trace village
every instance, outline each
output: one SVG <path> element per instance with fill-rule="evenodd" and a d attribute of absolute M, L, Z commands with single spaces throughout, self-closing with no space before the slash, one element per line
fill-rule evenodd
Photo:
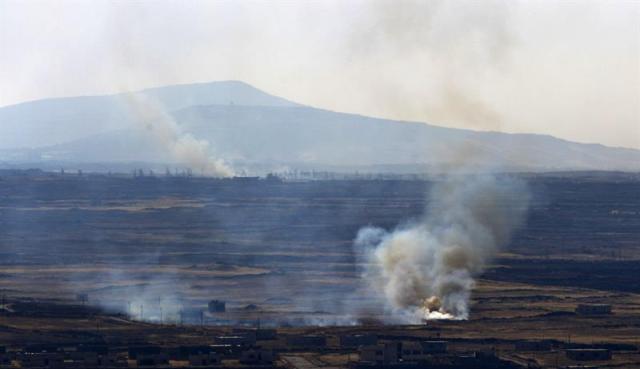
<path fill-rule="evenodd" d="M 453 337 L 455 326 L 462 327 L 463 322 L 432 322 L 419 326 L 382 326 L 374 324 L 355 326 L 269 328 L 260 326 L 261 322 L 231 326 L 190 324 L 159 324 L 130 320 L 121 315 L 111 315 L 75 302 L 67 304 L 59 302 L 17 301 L 9 298 L 4 303 L 0 321 L 0 368 L 125 368 L 129 367 L 170 368 L 232 368 L 341 369 L 391 368 L 398 369 L 427 368 L 475 369 L 492 368 L 604 368 L 611 367 L 632 368 L 640 362 L 640 354 L 637 345 L 618 343 L 587 343 L 567 340 Z M 610 304 L 577 304 L 572 315 L 581 319 L 603 320 L 610 319 L 614 313 Z M 212 300 L 203 315 L 226 315 L 223 301 Z"/>

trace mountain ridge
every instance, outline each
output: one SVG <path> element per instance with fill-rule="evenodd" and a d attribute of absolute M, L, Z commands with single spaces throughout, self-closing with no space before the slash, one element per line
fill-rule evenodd
<path fill-rule="evenodd" d="M 496 132 L 449 128 L 421 122 L 392 120 L 338 112 L 306 106 L 262 91 L 240 81 L 223 81 L 209 83 L 176 85 L 144 89 L 137 92 L 159 103 L 184 132 L 209 142 L 212 155 L 223 158 L 237 165 L 260 162 L 276 166 L 287 163 L 322 166 L 363 166 L 391 163 L 402 165 L 434 164 L 440 162 L 461 162 L 468 165 L 486 168 L 499 166 L 559 170 L 640 170 L 640 149 L 610 147 L 596 143 L 578 143 L 542 134 Z M 128 110 L 122 94 L 100 96 L 61 98 L 24 103 L 17 113 L 13 109 L 0 108 L 0 121 L 14 123 L 4 129 L 16 129 L 13 135 L 36 136 L 38 144 L 26 149 L 6 148 L 7 137 L 0 141 L 0 160 L 11 161 L 64 160 L 69 161 L 145 161 L 168 162 L 172 160 L 166 149 L 153 142 Z"/>
<path fill-rule="evenodd" d="M 62 97 L 37 100 L 0 107 L 0 121 L 3 125 L 0 137 L 0 149 L 29 149 L 67 142 L 92 134 L 131 127 L 135 125 L 128 106 L 130 94 L 141 94 L 158 101 L 167 111 L 176 110 L 197 103 L 225 103 L 243 101 L 240 105 L 299 106 L 301 105 L 267 93 L 240 81 L 217 81 L 204 83 L 161 86 L 130 92 L 102 95 Z M 64 131 L 57 129 L 56 123 L 64 120 L 69 127 Z M 82 123 L 72 118 L 83 119 Z M 192 89 L 191 94 L 184 89 Z M 88 126 L 85 122 L 92 122 Z"/>

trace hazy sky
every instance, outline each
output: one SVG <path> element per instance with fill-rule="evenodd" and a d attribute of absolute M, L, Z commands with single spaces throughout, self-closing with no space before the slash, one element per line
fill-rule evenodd
<path fill-rule="evenodd" d="M 0 106 L 49 97 L 98 94 L 170 84 L 235 79 L 244 81 L 270 93 L 313 106 L 380 117 L 424 121 L 439 125 L 476 129 L 549 134 L 576 141 L 640 148 L 640 1 L 505 1 L 318 1 L 274 2 L 228 1 L 0 1 Z"/>

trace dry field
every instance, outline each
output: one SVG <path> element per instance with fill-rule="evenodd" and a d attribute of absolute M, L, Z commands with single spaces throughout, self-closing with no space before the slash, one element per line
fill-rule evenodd
<path fill-rule="evenodd" d="M 529 178 L 533 199 L 527 222 L 478 282 L 474 291 L 471 318 L 467 321 L 439 321 L 413 327 L 352 325 L 384 321 L 382 307 L 372 302 L 364 316 L 354 316 L 353 306 L 368 306 L 356 266 L 352 240 L 360 226 L 371 224 L 391 229 L 400 222 L 420 215 L 425 205 L 426 183 L 403 181 L 346 181 L 306 183 L 224 182 L 201 179 L 59 178 L 19 178 L 0 180 L 0 292 L 9 302 L 0 319 L 0 343 L 78 339 L 90 337 L 151 342 L 200 342 L 222 327 L 176 327 L 180 310 L 203 309 L 211 298 L 227 301 L 227 314 L 204 316 L 207 324 L 252 324 L 307 325 L 299 328 L 282 328 L 283 332 L 311 331 L 335 334 L 344 331 L 373 331 L 382 336 L 444 338 L 460 350 L 493 348 L 512 352 L 516 339 L 549 339 L 564 343 L 591 345 L 639 345 L 640 322 L 640 182 L 636 179 L 592 180 Z M 611 303 L 614 313 L 600 317 L 583 317 L 573 312 L 580 303 Z M 73 303 L 78 293 L 89 295 L 88 312 L 69 312 L 54 306 Z M 564 360 L 556 353 L 518 353 L 513 354 L 550 364 Z M 618 351 L 609 365 L 638 362 L 637 354 Z M 344 362 L 344 355 L 318 357 L 330 366 Z M 140 314 L 145 319 L 166 323 L 156 325 L 134 321 Z M 318 327 L 317 324 L 338 324 L 346 327 Z"/>

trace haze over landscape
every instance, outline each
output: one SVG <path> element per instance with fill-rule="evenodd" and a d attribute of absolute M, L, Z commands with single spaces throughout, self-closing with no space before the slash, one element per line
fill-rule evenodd
<path fill-rule="evenodd" d="M 348 1 L 328 1 L 293 4 L 281 2 L 190 1 L 187 7 L 180 1 L 138 1 L 132 4 L 110 1 L 29 3 L 8 0 L 0 2 L 0 106 L 54 97 L 112 94 L 160 86 L 230 80 L 240 80 L 272 94 L 321 109 L 399 120 L 424 122 L 440 126 L 489 131 L 544 134 L 579 142 L 640 149 L 640 25 L 640 5 L 635 1 L 528 2 L 508 1 Z M 16 137 L 3 119 L 0 136 Z"/>
<path fill-rule="evenodd" d="M 140 93 L 170 115 L 180 129 L 198 139 L 206 140 L 208 155 L 214 155 L 241 167 L 258 166 L 273 170 L 285 168 L 312 168 L 318 170 L 353 170 L 415 172 L 438 170 L 460 162 L 479 170 L 535 171 L 552 170 L 640 170 L 640 150 L 574 143 L 544 135 L 486 132 L 447 128 L 419 122 L 394 121 L 319 109 L 268 94 L 240 81 L 227 81 L 187 85 L 180 85 L 144 90 Z M 86 163 L 103 163 L 103 170 L 109 169 L 109 163 L 144 162 L 159 165 L 184 165 L 155 136 L 152 121 L 160 118 L 140 116 L 132 107 L 130 94 L 52 99 L 31 102 L 0 108 L 0 120 L 5 123 L 0 141 L 0 158 L 6 167 L 13 164 L 30 165 L 40 162 L 51 165 Z M 195 165 L 193 169 L 199 172 L 202 168 Z"/>
<path fill-rule="evenodd" d="M 315 369 L 638 369 L 640 361 L 640 2 L 623 0 L 550 1 L 465 0 L 235 1 L 0 0 L 0 368 L 69 369 L 88 368 Z"/>

